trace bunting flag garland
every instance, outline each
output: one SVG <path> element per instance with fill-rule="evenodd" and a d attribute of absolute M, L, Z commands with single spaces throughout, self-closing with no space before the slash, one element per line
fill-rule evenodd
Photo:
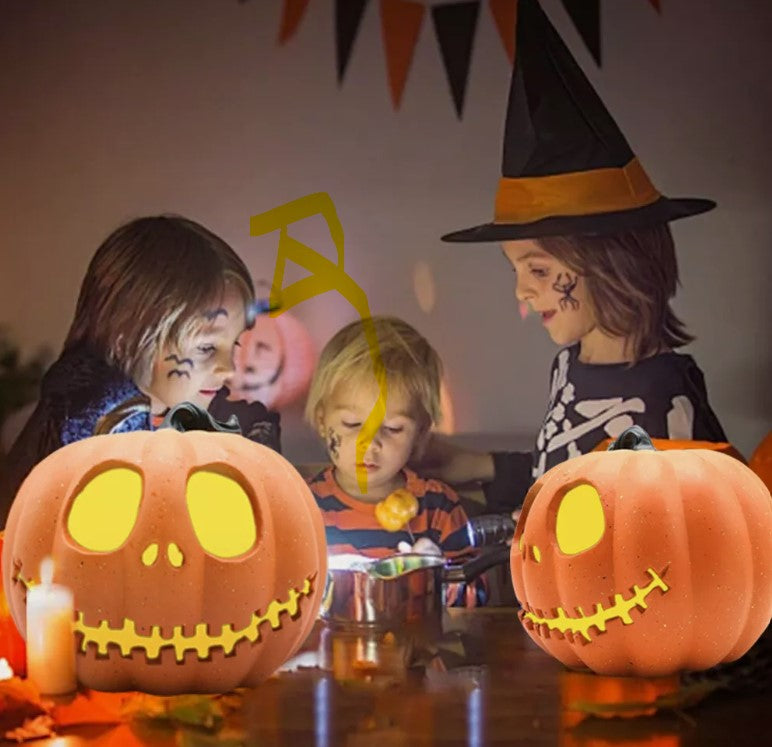
<path fill-rule="evenodd" d="M 337 63 L 338 83 L 342 82 L 351 54 L 356 36 L 359 29 L 368 0 L 336 0 L 335 7 L 335 16 Z"/>
<path fill-rule="evenodd" d="M 489 7 L 493 17 L 503 45 L 507 54 L 510 64 L 514 64 L 515 44 L 517 0 L 489 0 Z"/>
<path fill-rule="evenodd" d="M 475 1 L 472 2 L 451 3 L 432 6 L 432 13 L 437 39 L 439 44 L 458 117 L 462 116 L 467 79 L 470 66 L 473 43 L 480 3 Z"/>
<path fill-rule="evenodd" d="M 561 0 L 573 23 L 596 62 L 600 67 L 601 61 L 600 11 L 600 0 Z"/>
<path fill-rule="evenodd" d="M 399 109 L 427 8 L 431 10 L 433 26 L 457 115 L 462 118 L 467 83 L 481 0 L 434 2 L 430 0 L 380 0 L 380 18 L 389 89 L 394 110 Z M 335 0 L 336 58 L 338 83 L 342 83 L 369 0 Z M 600 66 L 602 58 L 600 0 L 560 0 L 596 63 Z M 491 15 L 510 63 L 514 62 L 517 0 L 487 0 Z M 307 10 L 310 0 L 283 0 L 279 43 L 284 44 L 294 36 Z M 662 0 L 647 0 L 657 13 L 661 13 Z"/>
<path fill-rule="evenodd" d="M 389 83 L 393 105 L 395 109 L 399 108 L 403 91 L 425 14 L 425 6 L 421 3 L 410 0 L 381 0 L 380 6 L 382 26 L 382 36 L 384 45 Z"/>
<path fill-rule="evenodd" d="M 285 0 L 283 8 L 281 24 L 279 35 L 279 43 L 284 44 L 294 35 L 300 23 L 308 5 L 309 0 Z"/>

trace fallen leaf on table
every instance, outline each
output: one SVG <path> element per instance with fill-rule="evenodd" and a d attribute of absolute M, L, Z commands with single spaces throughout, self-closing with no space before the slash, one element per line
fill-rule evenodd
<path fill-rule="evenodd" d="M 15 741 L 20 743 L 25 741 L 48 737 L 56 735 L 53 729 L 55 724 L 52 718 L 47 714 L 42 714 L 34 717 L 25 719 L 21 725 L 5 732 L 4 737 L 7 740 Z"/>
<path fill-rule="evenodd" d="M 31 719 L 39 715 L 47 713 L 47 706 L 43 701 L 37 688 L 29 681 L 17 677 L 0 681 L 0 734 L 11 731 L 23 725 L 27 719 Z"/>
<path fill-rule="evenodd" d="M 88 690 L 84 692 L 79 692 L 69 703 L 52 705 L 50 712 L 58 727 L 91 724 L 118 724 L 125 720 L 123 713 L 125 701 L 133 696 L 125 693 L 113 693 Z"/>
<path fill-rule="evenodd" d="M 153 696 L 139 693 L 127 702 L 124 712 L 125 717 L 145 720 L 167 722 L 174 726 L 191 726 L 212 731 L 220 727 L 224 718 L 223 705 L 212 696 L 202 695 L 184 695 L 167 697 Z"/>

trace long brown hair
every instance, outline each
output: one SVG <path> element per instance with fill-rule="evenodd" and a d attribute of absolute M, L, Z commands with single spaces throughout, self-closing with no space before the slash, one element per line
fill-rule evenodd
<path fill-rule="evenodd" d="M 223 296 L 226 284 L 232 283 L 243 296 L 246 311 L 254 297 L 254 288 L 248 269 L 228 244 L 200 224 L 179 216 L 165 215 L 137 219 L 117 228 L 98 248 L 89 265 L 81 287 L 74 318 L 64 345 L 65 350 L 80 345 L 86 345 L 137 383 L 147 385 L 155 353 L 167 342 L 178 345 L 200 325 L 199 312 Z"/>
<path fill-rule="evenodd" d="M 669 302 L 675 295 L 679 282 L 678 270 L 673 239 L 668 224 L 660 224 L 615 234 L 547 237 L 538 240 L 543 249 L 584 278 L 598 325 L 607 334 L 627 338 L 629 351 L 635 362 L 665 349 L 681 347 L 695 339 L 687 332 L 684 324 L 674 313 Z"/>

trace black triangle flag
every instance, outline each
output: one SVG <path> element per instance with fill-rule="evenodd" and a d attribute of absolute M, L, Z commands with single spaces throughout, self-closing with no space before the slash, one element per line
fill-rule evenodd
<path fill-rule="evenodd" d="M 562 0 L 562 3 L 587 47 L 598 65 L 601 65 L 600 5 L 600 0 Z"/>
<path fill-rule="evenodd" d="M 473 43 L 479 11 L 480 1 L 471 2 L 451 3 L 432 6 L 432 16 L 436 34 L 458 117 L 462 116 L 465 92 L 471 60 Z"/>
<path fill-rule="evenodd" d="M 337 68 L 338 82 L 342 82 L 352 51 L 354 42 L 359 29 L 368 0 L 336 0 L 335 13 L 336 35 Z"/>

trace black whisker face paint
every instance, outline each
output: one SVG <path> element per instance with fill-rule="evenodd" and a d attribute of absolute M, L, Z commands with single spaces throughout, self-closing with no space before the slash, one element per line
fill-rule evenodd
<path fill-rule="evenodd" d="M 328 451 L 333 459 L 339 459 L 339 449 L 342 440 L 340 435 L 336 433 L 334 429 L 330 427 L 328 430 L 328 440 L 327 445 Z"/>
<path fill-rule="evenodd" d="M 578 282 L 578 276 L 560 272 L 552 286 L 554 290 L 563 294 L 563 297 L 559 299 L 559 305 L 561 310 L 565 311 L 569 306 L 574 311 L 578 310 L 581 303 L 570 294 L 574 291 Z"/>
<path fill-rule="evenodd" d="M 174 354 L 172 354 L 163 359 L 166 361 L 173 361 L 179 365 L 189 365 L 192 369 L 194 366 L 193 360 L 189 358 L 181 358 Z"/>

